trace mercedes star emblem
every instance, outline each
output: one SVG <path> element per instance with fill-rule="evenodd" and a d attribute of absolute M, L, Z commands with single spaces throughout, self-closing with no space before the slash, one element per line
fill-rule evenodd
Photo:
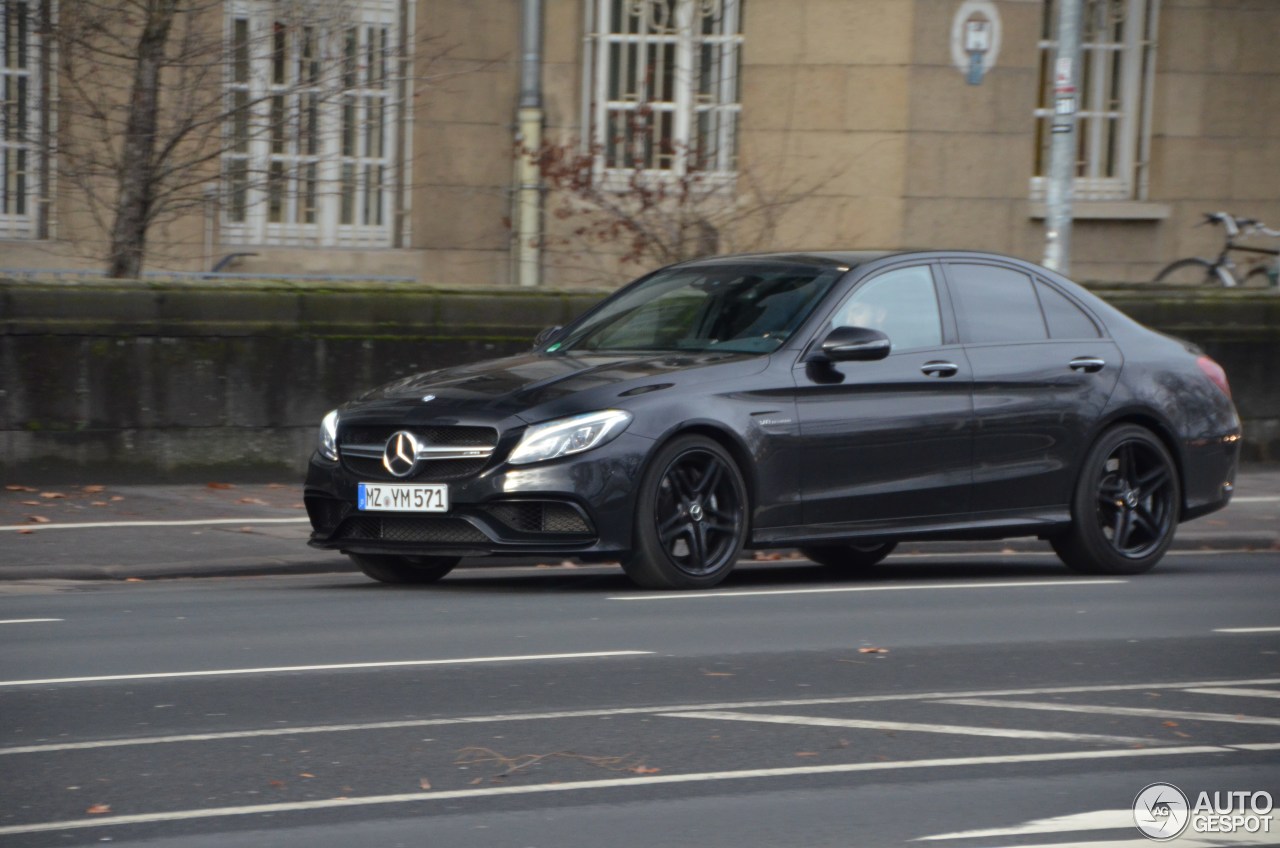
<path fill-rule="evenodd" d="M 397 477 L 406 477 L 412 474 L 416 468 L 419 444 L 413 434 L 407 431 L 399 431 L 391 436 L 387 442 L 383 455 L 383 464 L 387 471 Z"/>

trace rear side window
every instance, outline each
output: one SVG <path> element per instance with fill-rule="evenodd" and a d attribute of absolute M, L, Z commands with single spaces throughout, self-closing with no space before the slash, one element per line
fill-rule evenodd
<path fill-rule="evenodd" d="M 965 343 L 989 343 L 1046 340 L 1048 335 L 1031 277 L 1021 272 L 999 266 L 955 263 L 947 266 L 956 306 L 961 338 Z"/>
<path fill-rule="evenodd" d="M 1099 330 L 1091 318 L 1079 307 L 1056 289 L 1042 281 L 1036 280 L 1036 289 L 1039 295 L 1050 337 L 1054 339 L 1075 339 L 1096 338 L 1100 336 Z"/>

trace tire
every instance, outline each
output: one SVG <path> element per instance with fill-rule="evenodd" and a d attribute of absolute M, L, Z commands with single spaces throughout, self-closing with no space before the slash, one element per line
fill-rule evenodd
<path fill-rule="evenodd" d="M 748 533 L 749 501 L 743 477 L 732 457 L 717 442 L 702 436 L 682 436 L 663 446 L 650 462 L 640 480 L 633 537 L 633 553 L 622 563 L 628 577 L 639 586 L 652 589 L 694 589 L 714 587 L 726 578 L 735 565 Z"/>
<path fill-rule="evenodd" d="M 373 579 L 387 584 L 425 584 L 437 582 L 451 571 L 461 560 L 457 557 L 451 557 L 380 555 L 347 553 L 349 557 L 364 574 Z"/>
<path fill-rule="evenodd" d="M 1164 283 L 1175 286 L 1211 286 L 1232 287 L 1236 286 L 1236 281 L 1226 269 L 1200 258 L 1186 258 L 1171 263 L 1163 268 L 1154 279 L 1154 283 Z"/>
<path fill-rule="evenodd" d="M 1274 280 L 1269 272 L 1267 267 L 1263 265 L 1259 265 L 1250 270 L 1245 279 L 1243 285 L 1252 288 L 1271 288 L 1280 285 L 1280 281 Z"/>
<path fill-rule="evenodd" d="M 1104 433 L 1090 449 L 1084 461 L 1072 503 L 1072 526 L 1068 531 L 1050 540 L 1056 553 L 1068 567 L 1080 573 L 1114 575 L 1143 573 L 1156 566 L 1173 540 L 1180 510 L 1181 498 L 1177 469 L 1165 445 L 1147 429 L 1134 425 L 1121 425 Z"/>
<path fill-rule="evenodd" d="M 835 575 L 852 575 L 865 574 L 873 569 L 897 547 L 896 541 L 874 544 L 827 545 L 803 547 L 799 550 L 807 558 L 823 566 Z"/>

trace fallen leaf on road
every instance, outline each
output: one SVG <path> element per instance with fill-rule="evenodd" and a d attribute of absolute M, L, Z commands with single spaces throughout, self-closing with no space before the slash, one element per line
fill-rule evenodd
<path fill-rule="evenodd" d="M 29 529 L 21 529 L 17 531 L 19 535 L 32 535 L 33 531 Z"/>
<path fill-rule="evenodd" d="M 701 673 L 705 676 L 714 677 L 729 677 L 736 676 L 732 673 L 722 672 L 716 672 L 704 671 Z"/>
<path fill-rule="evenodd" d="M 238 499 L 238 503 L 254 505 L 266 505 L 266 501 L 257 498 L 246 497 Z"/>
<path fill-rule="evenodd" d="M 858 649 L 859 654 L 884 654 L 889 653 L 889 649 L 878 647 L 863 647 Z"/>
<path fill-rule="evenodd" d="M 89 494 L 97 494 L 105 491 L 106 487 L 103 485 L 87 485 L 82 487 L 82 491 Z"/>
<path fill-rule="evenodd" d="M 5 486 L 6 491 L 21 492 L 34 492 L 38 490 L 34 488 L 22 485 L 11 484 Z"/>
<path fill-rule="evenodd" d="M 125 498 L 119 495 L 115 495 L 110 498 L 111 502 L 116 502 L 123 501 Z"/>
<path fill-rule="evenodd" d="M 266 485 L 268 489 L 279 489 L 290 488 L 284 484 L 276 483 L 271 483 Z"/>
<path fill-rule="evenodd" d="M 428 790 L 432 789 L 430 781 L 426 778 L 420 778 L 419 783 L 422 790 Z"/>
<path fill-rule="evenodd" d="M 311 779 L 315 778 L 315 774 L 304 772 L 298 775 L 300 778 Z"/>
<path fill-rule="evenodd" d="M 291 508 L 298 509 L 305 509 L 305 503 L 300 502 L 296 503 L 290 505 Z"/>
<path fill-rule="evenodd" d="M 39 506 L 44 505 L 39 501 L 28 500 L 20 502 L 22 505 L 33 506 Z"/>
<path fill-rule="evenodd" d="M 67 495 L 63 493 L 50 491 L 51 492 L 44 492 L 40 493 L 40 497 L 47 500 L 60 499 L 66 499 Z"/>
<path fill-rule="evenodd" d="M 87 808 L 85 812 L 92 815 L 106 814 L 111 812 L 111 806 L 106 804 L 94 804 Z"/>
<path fill-rule="evenodd" d="M 820 755 L 816 752 L 796 752 L 795 755 L 797 757 L 816 757 Z"/>
<path fill-rule="evenodd" d="M 479 777 L 470 781 L 468 785 L 476 785 L 484 782 L 484 777 Z"/>
<path fill-rule="evenodd" d="M 206 483 L 207 488 L 219 490 L 226 490 L 235 488 L 234 484 L 215 482 Z"/>
<path fill-rule="evenodd" d="M 143 578 L 134 577 L 126 578 L 124 582 L 146 582 Z"/>
<path fill-rule="evenodd" d="M 287 785 L 284 781 L 276 780 L 269 780 L 268 783 L 273 787 L 279 788 L 283 788 Z"/>
<path fill-rule="evenodd" d="M 652 774 L 659 773 L 662 769 L 653 767 L 647 767 L 643 765 L 636 765 L 628 770 L 637 774 Z"/>
<path fill-rule="evenodd" d="M 108 505 L 108 503 L 104 501 L 95 501 L 91 502 L 91 506 L 98 507 L 104 507 Z"/>
<path fill-rule="evenodd" d="M 50 519 L 44 516 L 36 515 L 27 516 L 30 521 L 37 524 L 45 524 L 50 523 Z"/>
<path fill-rule="evenodd" d="M 1191 735 L 1181 731 L 1174 731 L 1174 735 L 1183 738 L 1192 738 Z"/>
<path fill-rule="evenodd" d="M 1169 720 L 1162 723 L 1164 727 L 1168 727 L 1171 728 L 1179 726 L 1177 722 Z"/>

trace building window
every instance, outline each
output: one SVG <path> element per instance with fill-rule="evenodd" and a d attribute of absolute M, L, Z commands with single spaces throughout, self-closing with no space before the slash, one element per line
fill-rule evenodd
<path fill-rule="evenodd" d="M 596 47 L 589 71 L 594 84 L 591 136 L 602 171 L 706 172 L 727 174 L 735 172 L 738 130 L 742 0 L 596 0 Z"/>
<path fill-rule="evenodd" d="M 39 9 L 37 3 L 8 0 L 0 8 L 0 83 L 3 99 L 0 103 L 0 238 L 22 239 L 47 237 L 47 222 L 42 220 L 47 207 L 40 199 L 48 195 L 41 187 L 49 178 L 48 148 L 39 141 L 50 131 L 46 122 L 52 118 L 43 101 L 47 95 L 42 84 L 42 72 L 49 62 L 39 35 L 38 17 Z"/>
<path fill-rule="evenodd" d="M 234 0 L 228 6 L 226 91 L 228 112 L 224 127 L 223 180 L 223 240 L 228 243 L 365 247 L 395 246 L 395 198 L 404 196 L 405 174 L 396 174 L 396 162 L 406 140 L 396 125 L 396 104 L 407 82 L 400 77 L 398 0 L 368 0 L 329 7 L 333 20 L 312 14 L 293 19 L 282 17 L 282 5 L 268 0 Z"/>
<path fill-rule="evenodd" d="M 1152 81 L 1154 77 L 1155 33 L 1159 0 L 1083 0 L 1081 63 L 1077 77 L 1078 106 L 1077 145 L 1074 197 L 1081 200 L 1142 200 L 1146 194 Z M 1053 113 L 1053 76 L 1058 10 L 1057 0 L 1045 0 L 1040 48 L 1040 92 L 1036 118 L 1036 142 L 1035 173 L 1031 186 L 1032 199 L 1044 199 L 1049 168 Z"/>

